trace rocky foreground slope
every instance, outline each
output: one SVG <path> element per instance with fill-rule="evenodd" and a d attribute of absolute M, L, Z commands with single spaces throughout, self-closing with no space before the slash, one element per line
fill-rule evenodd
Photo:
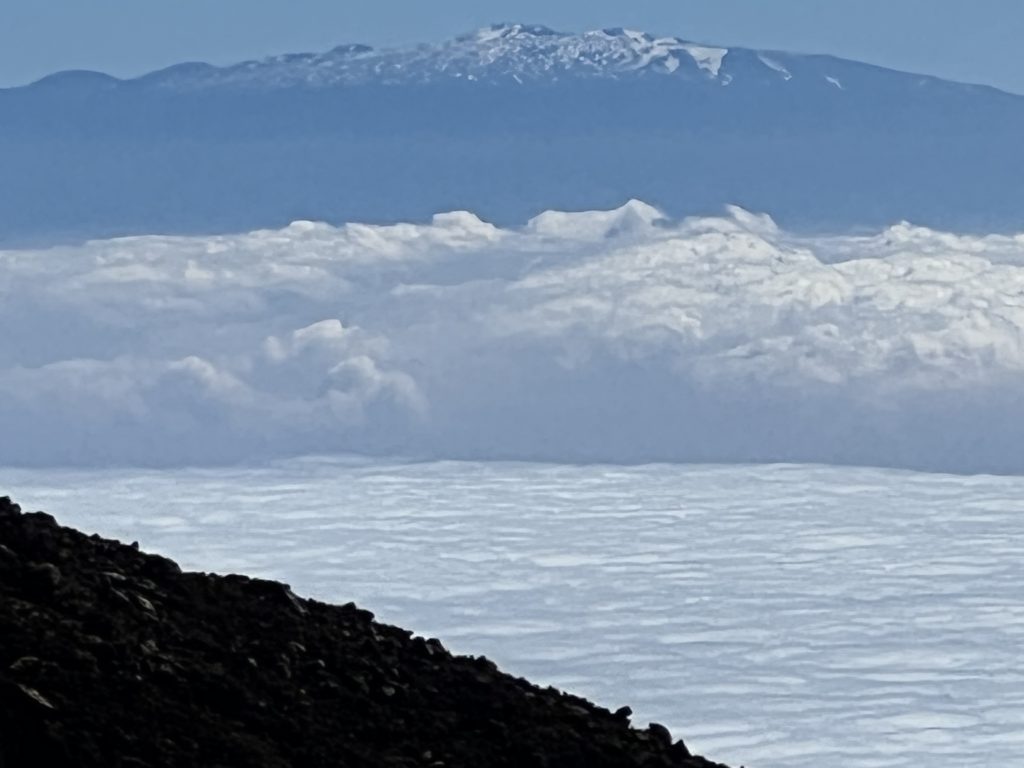
<path fill-rule="evenodd" d="M 126 545 L 59 526 L 49 514 L 25 514 L 7 498 L 0 498 L 0 768 L 208 766 L 451 766 L 648 767 L 715 768 L 716 764 L 692 755 L 661 726 L 630 728 L 628 707 L 613 713 L 581 699 L 504 674 L 485 658 L 451 656 L 438 641 L 374 622 L 372 614 L 351 604 L 338 607 L 296 597 L 285 584 L 244 577 L 182 572 L 173 562 Z"/>

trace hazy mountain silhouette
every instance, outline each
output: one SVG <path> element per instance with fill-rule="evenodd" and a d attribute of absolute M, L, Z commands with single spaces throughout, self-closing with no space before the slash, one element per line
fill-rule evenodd
<path fill-rule="evenodd" d="M 295 219 L 387 221 L 420 220 L 439 210 L 468 209 L 500 224 L 521 222 L 544 209 L 605 209 L 639 197 L 673 214 L 717 212 L 726 202 L 769 213 L 788 228 L 839 230 L 909 220 L 946 229 L 1018 229 L 1024 216 L 1024 97 L 829 57 L 710 47 L 618 29 L 572 35 L 521 25 L 497 25 L 436 46 L 384 51 L 345 45 L 325 54 L 297 54 L 221 68 L 187 63 L 129 81 L 89 72 L 65 72 L 0 94 L 0 244 L 22 244 L 146 232 L 198 233 L 281 226 Z"/>

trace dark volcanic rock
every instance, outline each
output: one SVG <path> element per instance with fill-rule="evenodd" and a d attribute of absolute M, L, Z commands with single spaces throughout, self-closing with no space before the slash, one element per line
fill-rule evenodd
<path fill-rule="evenodd" d="M 694 757 L 661 726 L 632 730 L 626 707 L 613 714 L 582 699 L 503 674 L 487 659 L 453 656 L 437 641 L 374 622 L 372 614 L 351 604 L 338 607 L 296 597 L 286 585 L 247 577 L 183 573 L 170 561 L 121 544 L 60 527 L 48 514 L 24 514 L 6 498 L 0 498 L 0 768 L 85 768 L 232 767 L 403 766 L 484 768 L 491 766 L 713 768 L 716 764 Z"/>

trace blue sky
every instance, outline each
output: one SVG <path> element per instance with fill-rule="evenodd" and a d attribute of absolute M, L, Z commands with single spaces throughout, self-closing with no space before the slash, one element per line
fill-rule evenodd
<path fill-rule="evenodd" d="M 62 0 L 3 0 L 0 10 L 0 86 L 22 84 L 59 69 L 86 68 L 126 77 L 188 59 L 224 63 L 275 53 L 327 49 L 341 42 L 362 42 L 377 45 L 435 41 L 496 21 L 522 21 L 571 30 L 623 25 L 704 42 L 829 53 L 897 68 L 994 85 L 1024 94 L 1024 2 L 1011 0 L 632 0 L 365 0 Z"/>

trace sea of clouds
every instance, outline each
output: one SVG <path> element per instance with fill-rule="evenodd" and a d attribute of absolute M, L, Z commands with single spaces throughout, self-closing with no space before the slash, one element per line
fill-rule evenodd
<path fill-rule="evenodd" d="M 506 671 L 585 696 L 613 710 L 628 703 L 636 726 L 661 721 L 693 749 L 730 765 L 764 768 L 1001 768 L 1019 765 L 1024 749 L 1024 590 L 1024 477 L 960 476 L 871 468 L 785 465 L 705 465 L 587 466 L 493 462 L 399 462 L 308 456 L 249 467 L 150 469 L 5 468 L 4 487 L 28 509 L 46 509 L 63 522 L 171 556 L 187 569 L 235 572 L 283 580 L 300 595 L 339 604 L 353 599 L 383 620 L 441 640 L 456 653 L 485 654 Z"/>
<path fill-rule="evenodd" d="M 38 250 L 0 251 L 0 463 L 11 465 L 200 464 L 253 461 L 311 453 L 352 452 L 420 457 L 519 458 L 565 461 L 800 461 L 891 465 L 959 471 L 1024 471 L 1024 236 L 955 235 L 900 223 L 881 233 L 835 237 L 794 235 L 778 229 L 769 217 L 733 208 L 721 216 L 673 221 L 635 200 L 614 212 L 544 213 L 518 229 L 499 229 L 464 211 L 439 215 L 429 224 L 368 225 L 297 222 L 282 230 L 198 237 L 132 237 Z"/>

